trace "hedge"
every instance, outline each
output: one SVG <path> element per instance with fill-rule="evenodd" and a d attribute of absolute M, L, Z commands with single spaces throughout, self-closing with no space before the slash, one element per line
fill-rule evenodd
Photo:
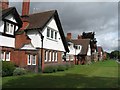
<path fill-rule="evenodd" d="M 13 74 L 14 69 L 15 71 L 15 66 L 12 62 L 2 61 L 2 74 L 3 78 L 5 76 L 12 76 Z"/>

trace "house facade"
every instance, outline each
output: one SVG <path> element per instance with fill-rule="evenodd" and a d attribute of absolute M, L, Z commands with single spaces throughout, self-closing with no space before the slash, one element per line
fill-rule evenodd
<path fill-rule="evenodd" d="M 18 18 L 19 15 L 18 14 L 15 8 L 10 8 L 6 7 L 5 10 L 6 11 L 2 10 L 2 14 L 5 14 L 3 12 L 7 13 L 5 17 L 2 15 L 2 19 L 1 23 L 3 23 L 3 25 L 1 25 L 0 30 L 2 35 L 0 37 L 5 38 L 4 41 L 1 41 L 1 50 L 2 48 L 1 59 L 4 60 L 4 59 L 7 61 L 11 61 L 17 65 L 17 66 L 29 69 L 30 70 L 36 72 L 40 69 L 44 70 L 45 67 L 49 65 L 61 64 L 64 63 L 63 60 L 64 58 L 62 57 L 66 55 L 66 52 L 70 52 L 69 51 L 67 44 L 62 27 L 57 10 L 55 10 L 43 12 L 31 14 L 29 14 L 30 2 L 30 0 L 26 1 L 23 1 L 22 8 L 22 16 Z M 7 30 L 3 28 L 8 28 L 6 24 L 4 25 L 4 17 L 5 19 L 5 20 L 9 22 L 13 24 L 15 24 L 14 29 L 14 31 L 11 31 L 13 27 L 10 23 L 10 27 L 11 25 L 9 33 L 6 32 Z M 8 15 L 8 12 L 10 12 L 10 15 Z M 4 3 L 8 4 L 7 2 Z M 14 14 L 15 12 L 15 16 Z"/>
<path fill-rule="evenodd" d="M 82 64 L 89 63 L 91 60 L 91 52 L 90 43 L 90 39 L 82 39 L 80 35 L 79 34 L 77 39 L 72 39 L 72 34 L 71 33 L 67 33 L 67 37 L 66 38 L 68 42 L 68 46 L 70 51 L 69 54 L 68 52 L 66 56 L 70 58 L 67 60 L 71 60 L 70 56 L 71 58 L 71 55 L 74 56 L 72 59 L 75 64 Z"/>
<path fill-rule="evenodd" d="M 36 69 L 41 68 L 43 71 L 46 66 L 51 65 L 62 64 L 63 62 L 63 56 L 65 56 L 66 52 L 69 52 L 69 49 L 68 49 L 64 34 L 60 21 L 57 10 L 55 10 L 43 12 L 31 14 L 29 14 L 29 8 L 30 4 L 29 0 L 27 1 L 29 2 L 23 2 L 22 11 L 22 16 L 21 16 L 23 23 L 23 27 L 16 33 L 18 33 L 16 36 L 16 48 L 18 49 L 22 49 L 21 52 L 25 51 L 30 52 L 23 57 L 26 57 L 26 64 L 28 68 L 33 69 L 33 68 L 37 71 Z M 33 65 L 28 62 L 37 62 Z M 29 57 L 34 57 L 30 59 Z M 20 36 L 24 35 L 23 36 L 23 37 Z M 33 52 L 34 50 L 34 54 Z"/>
<path fill-rule="evenodd" d="M 15 62 L 13 61 L 14 59 L 15 42 L 15 34 L 22 26 L 22 22 L 19 15 L 17 11 L 14 7 L 8 8 L 9 3 L 7 2 L 0 2 L 0 6 L 2 10 L 1 12 L 0 19 L 1 19 L 0 22 L 0 52 L 1 50 L 0 55 L 0 60 L 6 61 L 10 61 Z"/>

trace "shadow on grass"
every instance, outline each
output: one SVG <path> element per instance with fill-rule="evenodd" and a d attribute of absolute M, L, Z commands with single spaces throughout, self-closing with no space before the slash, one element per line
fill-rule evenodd
<path fill-rule="evenodd" d="M 9 80 L 7 83 L 3 84 L 3 88 L 118 88 L 118 78 L 110 77 L 112 78 L 108 77 L 110 78 L 106 77 L 90 77 L 79 74 L 65 74 L 64 76 L 60 76 L 46 75 L 38 74 L 40 75 L 35 75 L 32 77 L 23 76 L 13 80 Z"/>

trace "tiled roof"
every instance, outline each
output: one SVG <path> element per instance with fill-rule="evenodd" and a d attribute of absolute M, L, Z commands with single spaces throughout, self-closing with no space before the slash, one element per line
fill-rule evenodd
<path fill-rule="evenodd" d="M 53 11 L 49 11 L 38 13 L 33 14 L 29 15 L 27 21 L 28 19 L 29 25 L 27 28 L 28 29 L 34 29 L 41 28 L 41 30 L 44 26 L 44 24 L 45 26 L 50 19 L 51 19 L 55 12 L 55 10 L 51 10 Z"/>
<path fill-rule="evenodd" d="M 88 47 L 88 46 L 90 43 L 90 39 L 72 39 L 74 40 L 70 40 L 76 45 L 81 45 L 82 47 L 82 48 L 79 54 L 82 55 L 87 55 Z"/>

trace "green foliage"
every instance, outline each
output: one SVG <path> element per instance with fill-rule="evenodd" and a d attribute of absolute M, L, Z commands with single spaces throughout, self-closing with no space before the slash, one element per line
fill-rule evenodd
<path fill-rule="evenodd" d="M 51 66 L 46 66 L 43 71 L 45 73 L 50 73 L 55 72 L 57 68 L 55 66 L 49 65 Z"/>
<path fill-rule="evenodd" d="M 107 60 L 103 62 L 99 62 L 93 63 L 89 65 L 75 65 L 74 68 L 68 70 L 63 72 L 49 73 L 43 74 L 45 73 L 39 74 L 32 73 L 30 74 L 24 75 L 19 77 L 15 76 L 5 77 L 2 78 L 2 85 L 3 89 L 6 88 L 26 88 L 27 90 L 27 87 L 32 88 L 65 88 L 80 88 L 78 89 L 97 88 L 95 89 L 100 88 L 117 88 L 119 84 L 118 83 L 118 76 L 120 76 L 118 73 L 118 69 L 119 70 L 117 66 L 119 64 L 116 61 L 112 60 Z"/>
<path fill-rule="evenodd" d="M 2 74 L 3 78 L 5 76 L 12 76 L 13 74 L 13 72 L 15 68 L 15 66 L 12 62 L 2 61 Z"/>
<path fill-rule="evenodd" d="M 110 57 L 115 59 L 119 58 L 120 60 L 120 51 L 116 50 L 114 52 L 113 50 L 110 54 Z"/>
<path fill-rule="evenodd" d="M 67 69 L 68 68 L 66 63 L 66 65 L 59 64 L 61 65 L 58 65 L 57 71 L 63 71 Z"/>
<path fill-rule="evenodd" d="M 13 72 L 13 74 L 14 76 L 23 75 L 27 73 L 27 71 L 23 68 L 16 68 Z"/>
<path fill-rule="evenodd" d="M 46 66 L 43 71 L 45 73 L 53 73 L 54 72 L 68 70 L 70 68 L 74 66 L 74 64 L 66 63 L 67 64 L 62 64 L 52 65 Z"/>

